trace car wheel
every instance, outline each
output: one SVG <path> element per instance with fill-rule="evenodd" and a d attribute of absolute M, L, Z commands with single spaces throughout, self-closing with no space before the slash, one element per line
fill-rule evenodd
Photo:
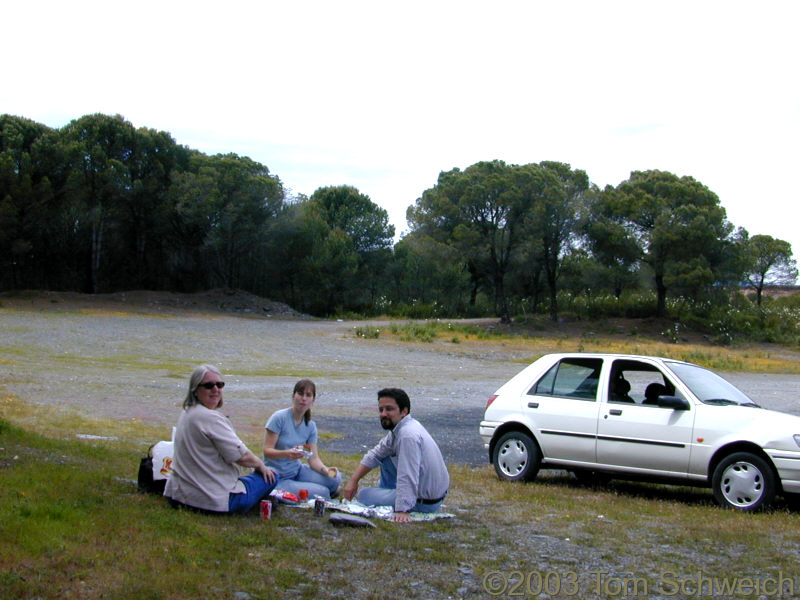
<path fill-rule="evenodd" d="M 724 458 L 715 469 L 712 479 L 712 487 L 714 496 L 717 502 L 724 507 L 745 511 L 754 511 L 766 509 L 772 504 L 776 493 L 775 476 L 771 467 L 767 462 L 758 456 L 747 452 L 738 452 Z"/>
<path fill-rule="evenodd" d="M 519 431 L 511 431 L 501 436 L 494 448 L 493 463 L 497 474 L 500 479 L 511 481 L 529 481 L 534 479 L 538 472 L 541 460 L 541 456 L 538 447 L 531 437 Z"/>

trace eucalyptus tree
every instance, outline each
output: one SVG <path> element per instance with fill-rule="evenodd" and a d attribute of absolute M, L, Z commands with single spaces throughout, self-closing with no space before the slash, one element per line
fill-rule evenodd
<path fill-rule="evenodd" d="M 748 284 L 756 291 L 757 305 L 761 306 L 763 289 L 767 286 L 774 285 L 795 285 L 798 275 L 797 264 L 793 257 L 791 243 L 765 235 L 756 235 L 746 240 L 746 254 L 748 262 L 746 274 Z"/>
<path fill-rule="evenodd" d="M 679 177 L 671 173 L 654 170 L 634 173 L 615 188 L 609 186 L 603 191 L 597 206 L 604 216 L 609 238 L 616 246 L 629 252 L 632 244 L 637 246 L 640 259 L 652 269 L 657 297 L 657 316 L 666 316 L 666 298 L 669 287 L 696 292 L 710 289 L 715 283 L 728 283 L 732 274 L 724 271 L 729 265 L 729 254 L 734 244 L 730 238 L 733 228 L 729 222 L 716 194 L 691 177 Z M 601 243 L 596 236 L 593 242 Z"/>

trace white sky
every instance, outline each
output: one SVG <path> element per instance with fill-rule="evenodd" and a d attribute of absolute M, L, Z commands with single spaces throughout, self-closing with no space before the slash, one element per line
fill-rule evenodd
<path fill-rule="evenodd" d="M 295 193 L 311 194 L 320 186 L 351 184 L 387 210 L 398 234 L 406 231 L 405 211 L 444 171 L 498 158 L 515 165 L 556 159 L 586 171 L 593 183 L 617 185 L 635 170 L 659 169 L 694 177 L 717 194 L 732 224 L 789 241 L 800 259 L 797 174 L 800 136 L 800 1 L 781 1 L 488 1 L 234 1 L 4 1 L 2 9 L 0 111 L 58 127 L 89 113 L 121 114 L 135 126 L 168 131 L 179 143 L 209 154 L 233 152 L 262 162 Z"/>

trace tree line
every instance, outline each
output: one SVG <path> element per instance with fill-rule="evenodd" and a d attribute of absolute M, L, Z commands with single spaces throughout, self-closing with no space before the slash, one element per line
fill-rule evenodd
<path fill-rule="evenodd" d="M 98 293 L 134 289 L 192 292 L 219 287 L 237 288 L 288 303 L 298 310 L 321 316 L 346 313 L 434 316 L 496 315 L 506 322 L 519 312 L 544 312 L 558 319 L 560 294 L 566 291 L 587 296 L 653 291 L 652 315 L 666 316 L 668 296 L 723 302 L 726 294 L 746 283 L 756 291 L 758 304 L 765 285 L 793 283 L 798 273 L 789 243 L 764 235 L 752 236 L 729 222 L 717 196 L 698 181 L 659 170 L 634 172 L 627 181 L 600 190 L 583 171 L 557 161 L 514 166 L 496 159 L 441 173 L 435 186 L 423 192 L 406 213 L 410 231 L 396 243 L 387 212 L 351 185 L 322 187 L 309 196 L 290 197 L 278 176 L 260 163 L 236 154 L 207 155 L 179 144 L 167 132 L 135 127 L 122 117 L 92 113 L 57 130 L 18 116 L 0 115 L 0 290 L 43 289 Z"/>

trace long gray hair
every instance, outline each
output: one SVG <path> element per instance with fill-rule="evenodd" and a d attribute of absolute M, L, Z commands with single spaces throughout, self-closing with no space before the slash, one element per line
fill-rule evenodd
<path fill-rule="evenodd" d="M 206 374 L 210 372 L 215 374 L 221 378 L 222 376 L 220 372 L 215 366 L 208 364 L 204 364 L 195 368 L 190 377 L 188 391 L 183 403 L 183 408 L 186 409 L 196 404 L 198 401 L 196 394 L 197 387 L 202 381 Z M 223 403 L 221 399 L 217 408 L 221 407 Z"/>

